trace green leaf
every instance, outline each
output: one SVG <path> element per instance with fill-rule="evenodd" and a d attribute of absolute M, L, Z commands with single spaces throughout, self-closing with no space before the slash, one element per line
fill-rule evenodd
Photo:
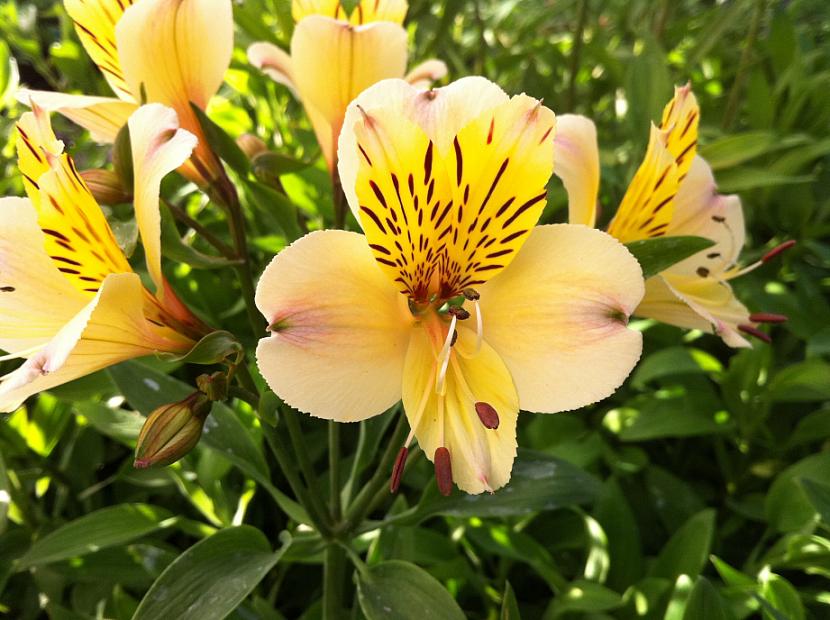
<path fill-rule="evenodd" d="M 798 592 L 789 581 L 776 574 L 765 571 L 761 576 L 762 589 L 760 595 L 785 618 L 789 620 L 805 620 L 805 611 Z M 777 620 L 776 615 L 764 609 L 764 617 L 769 620 Z"/>
<path fill-rule="evenodd" d="M 775 402 L 797 402 L 824 401 L 830 398 L 830 364 L 820 360 L 808 360 L 784 368 L 773 377 L 768 386 L 768 394 L 770 399 Z"/>
<path fill-rule="evenodd" d="M 643 47 L 639 56 L 628 59 L 628 71 L 626 76 L 625 91 L 628 105 L 627 118 L 635 135 L 647 138 L 650 123 L 661 118 L 663 107 L 671 96 L 672 84 L 665 53 L 656 40 L 650 36 L 645 38 Z"/>
<path fill-rule="evenodd" d="M 732 616 L 714 586 L 705 578 L 700 575 L 697 579 L 688 599 L 683 616 L 683 620 L 698 620 L 702 619 L 711 620 L 729 620 Z"/>
<path fill-rule="evenodd" d="M 632 386 L 638 389 L 644 389 L 648 382 L 668 376 L 684 374 L 701 374 L 709 372 L 718 372 L 722 370 L 720 362 L 713 356 L 699 349 L 679 346 L 675 346 L 662 349 L 645 357 L 638 365 L 631 379 Z"/>
<path fill-rule="evenodd" d="M 687 575 L 693 578 L 699 575 L 708 560 L 715 524 L 715 511 L 711 509 L 705 509 L 688 519 L 674 534 L 660 552 L 649 574 L 654 577 L 664 577 L 675 581 L 680 575 Z"/>
<path fill-rule="evenodd" d="M 300 160 L 278 153 L 267 151 L 255 156 L 252 161 L 253 172 L 256 177 L 266 183 L 282 175 L 297 172 L 311 166 L 317 158 L 317 155 L 309 157 L 307 161 Z"/>
<path fill-rule="evenodd" d="M 810 175 L 795 175 L 776 173 L 764 168 L 747 166 L 731 168 L 720 172 L 718 176 L 718 189 L 724 193 L 736 193 L 754 189 L 788 185 L 813 182 L 814 177 Z"/>
<path fill-rule="evenodd" d="M 688 236 L 673 236 L 671 237 L 660 237 L 629 242 L 625 245 L 638 261 L 643 269 L 643 278 L 648 278 L 697 253 L 714 245 L 714 241 L 702 237 Z"/>
<path fill-rule="evenodd" d="M 249 526 L 241 526 L 222 530 L 190 547 L 165 569 L 143 598 L 132 620 L 155 620 L 161 618 L 175 618 L 179 620 L 221 620 L 231 613 L 260 582 L 268 571 L 277 563 L 287 547 L 288 543 L 275 553 L 261 531 Z"/>
<path fill-rule="evenodd" d="M 512 587 L 509 581 L 506 580 L 504 592 L 502 598 L 502 605 L 500 613 L 499 620 L 521 620 L 520 611 L 516 597 Z"/>
<path fill-rule="evenodd" d="M 221 256 L 214 256 L 200 252 L 189 245 L 181 238 L 175 224 L 173 216 L 167 206 L 162 203 L 160 207 L 161 219 L 161 243 L 164 256 L 174 261 L 184 263 L 196 269 L 214 269 L 232 265 L 236 263 Z"/>
<path fill-rule="evenodd" d="M 129 411 L 119 408 L 112 408 L 103 403 L 91 401 L 83 401 L 75 404 L 74 408 L 76 412 L 81 415 L 97 430 L 106 436 L 111 437 L 129 446 L 133 447 L 146 418 L 136 411 Z"/>
<path fill-rule="evenodd" d="M 778 475 L 769 489 L 765 502 L 765 512 L 769 526 L 780 532 L 796 531 L 810 524 L 815 518 L 818 512 L 806 494 L 804 484 L 805 480 L 824 482 L 830 469 L 830 452 L 822 452 L 807 457 L 790 466 Z"/>
<path fill-rule="evenodd" d="M 245 194 L 252 211 L 259 213 L 266 223 L 271 223 L 282 231 L 288 242 L 296 240 L 303 234 L 298 223 L 298 213 L 297 208 L 287 196 L 259 182 L 246 179 L 240 179 L 245 189 Z"/>
<path fill-rule="evenodd" d="M 122 504 L 101 509 L 62 526 L 35 542 L 26 554 L 17 561 L 16 569 L 20 571 L 39 565 L 84 555 L 105 548 L 123 544 L 141 537 L 153 531 L 173 525 L 176 520 L 167 510 L 146 504 Z"/>
<path fill-rule="evenodd" d="M 802 135 L 787 136 L 784 140 L 772 132 L 762 131 L 753 131 L 740 134 L 725 136 L 700 148 L 700 153 L 715 171 L 738 165 L 754 158 L 774 151 L 801 145 L 809 142 L 810 137 Z"/>
<path fill-rule="evenodd" d="M 228 135 L 221 127 L 209 118 L 201 108 L 191 102 L 191 107 L 199 122 L 206 139 L 212 150 L 238 174 L 244 177 L 248 172 L 250 168 L 249 160 L 233 138 Z"/>
<path fill-rule="evenodd" d="M 549 617 L 547 613 L 545 617 L 556 618 L 570 612 L 601 612 L 615 609 L 623 604 L 622 597 L 616 592 L 599 584 L 590 581 L 576 580 L 570 584 L 569 588 L 553 601 Z"/>
<path fill-rule="evenodd" d="M 395 560 L 381 563 L 359 571 L 357 575 L 358 597 L 361 608 L 368 620 L 423 620 L 427 618 L 431 620 L 462 620 L 466 617 L 453 598 L 441 584 L 427 572 L 416 565 L 405 561 Z"/>
<path fill-rule="evenodd" d="M 820 516 L 825 525 L 830 526 L 830 486 L 818 481 L 807 478 L 798 480 L 807 498 Z"/>
<path fill-rule="evenodd" d="M 220 363 L 231 355 L 238 356 L 243 353 L 243 348 L 234 335 L 229 332 L 221 330 L 210 333 L 197 342 L 187 353 L 179 355 L 171 354 L 162 354 L 158 356 L 166 361 L 173 362 L 209 365 Z"/>
<path fill-rule="evenodd" d="M 0 535 L 5 532 L 7 521 L 7 517 L 10 501 L 10 490 L 6 467 L 2 453 L 0 453 Z"/>

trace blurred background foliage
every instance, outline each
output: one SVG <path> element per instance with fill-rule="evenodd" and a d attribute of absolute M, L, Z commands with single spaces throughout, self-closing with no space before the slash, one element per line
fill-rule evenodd
<path fill-rule="evenodd" d="M 434 56 L 448 61 L 450 78 L 482 73 L 510 92 L 527 92 L 558 112 L 586 113 L 597 122 L 601 150 L 603 223 L 609 220 L 643 154 L 650 120 L 657 120 L 675 85 L 691 81 L 702 107 L 701 152 L 712 165 L 722 193 L 740 193 L 747 221 L 747 264 L 776 242 L 797 238 L 797 248 L 735 283 L 750 309 L 785 313 L 791 321 L 772 330 L 773 343 L 735 352 L 713 337 L 640 321 L 646 337 L 643 359 L 627 384 L 612 397 L 586 410 L 549 416 L 520 416 L 521 455 L 511 487 L 490 498 L 439 498 L 425 458 L 410 463 L 398 498 L 382 501 L 373 518 L 387 522 L 382 530 L 368 527 L 355 546 L 369 566 L 391 559 L 417 563 L 450 592 L 468 618 L 793 619 L 830 617 L 830 228 L 830 5 L 824 0 L 524 0 L 411 0 L 408 21 L 413 63 Z M 277 509 L 284 479 L 267 459 L 256 415 L 244 405 L 216 406 L 200 449 L 170 469 L 133 471 L 130 451 L 143 418 L 153 407 L 185 393 L 193 374 L 151 361 L 127 363 L 46 394 L 0 422 L 0 613 L 15 618 L 130 618 L 150 585 L 184 550 L 219 528 L 242 524 L 227 544 L 245 553 L 179 587 L 204 587 L 221 597 L 228 565 L 247 596 L 232 618 L 319 618 L 320 549 L 296 524 L 301 516 Z M 270 40 L 287 48 L 292 25 L 288 0 L 246 0 L 235 5 L 237 50 L 225 84 L 208 114 L 233 137 L 253 132 L 284 157 L 276 166 L 288 199 L 268 195 L 247 203 L 256 271 L 293 236 L 294 209 L 309 229 L 324 227 L 332 215 L 330 184 L 307 120 L 292 95 L 248 66 L 243 50 L 254 40 Z M 0 0 L 0 196 L 23 194 L 13 155 L 14 122 L 25 109 L 13 100 L 17 86 L 108 95 L 107 86 L 83 51 L 60 2 L 45 0 Z M 168 226 L 167 254 L 182 261 L 168 274 L 187 301 L 217 325 L 244 330 L 244 311 L 227 269 L 210 269 L 209 247 L 190 232 L 182 240 Z M 393 412 L 363 425 L 344 427 L 345 446 L 360 443 L 359 454 L 344 456 L 356 473 L 365 472 L 373 451 L 385 449 Z M 168 179 L 164 194 L 217 235 L 225 234 L 221 215 L 178 179 Z M 82 169 L 108 166 L 109 152 L 56 115 L 52 120 Z M 358 577 L 363 608 L 355 604 L 350 617 L 371 616 L 371 596 L 396 595 L 393 574 Z M 324 425 L 303 419 L 310 457 L 322 470 L 326 461 Z M 563 221 L 566 194 L 553 181 L 546 221 Z M 121 224 L 126 246 L 135 234 L 129 210 L 112 208 L 111 221 Z M 193 617 L 183 610 L 143 606 L 136 618 Z M 404 571 L 409 582 L 441 601 L 433 580 Z M 293 541 L 282 554 L 269 553 L 288 539 L 282 530 L 293 531 Z"/>

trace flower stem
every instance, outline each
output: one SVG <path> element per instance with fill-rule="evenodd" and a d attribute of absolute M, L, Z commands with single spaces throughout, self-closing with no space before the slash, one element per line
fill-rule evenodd
<path fill-rule="evenodd" d="M 203 225 L 193 218 L 181 207 L 165 200 L 164 203 L 175 218 L 193 230 L 227 259 L 233 260 L 237 258 L 235 250 L 215 235 Z"/>
<path fill-rule="evenodd" d="M 337 168 L 335 167 L 331 174 L 332 180 L 332 184 L 334 211 L 334 228 L 339 229 L 344 229 L 347 209 L 347 203 Z"/>
<path fill-rule="evenodd" d="M 319 482 L 312 463 L 309 457 L 307 447 L 304 442 L 301 428 L 296 413 L 287 407 L 281 409 L 281 417 L 287 428 L 295 456 L 295 463 L 299 465 L 308 489 L 307 497 L 315 512 L 322 515 L 328 528 L 331 524 L 326 508 L 321 495 Z"/>
<path fill-rule="evenodd" d="M 757 0 L 744 47 L 742 51 L 735 77 L 727 102 L 722 122 L 722 129 L 729 130 L 732 126 L 739 111 L 741 93 L 751 61 L 752 54 L 767 4 L 766 0 Z"/>
<path fill-rule="evenodd" d="M 342 516 L 340 474 L 339 476 L 340 454 L 340 427 L 338 422 L 331 420 L 328 424 L 329 456 L 330 484 L 330 510 L 333 523 L 338 523 Z"/>
<path fill-rule="evenodd" d="M 343 593 L 345 565 L 345 551 L 338 543 L 331 541 L 324 551 L 323 580 L 323 620 L 338 620 L 344 617 L 343 606 Z"/>

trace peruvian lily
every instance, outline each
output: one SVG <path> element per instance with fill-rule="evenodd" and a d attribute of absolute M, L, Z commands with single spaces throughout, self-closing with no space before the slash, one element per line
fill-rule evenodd
<path fill-rule="evenodd" d="M 448 494 L 454 482 L 469 494 L 495 490 L 509 482 L 515 453 L 518 410 L 556 412 L 578 408 L 608 396 L 620 385 L 641 355 L 641 334 L 626 327 L 627 319 L 643 295 L 642 271 L 626 248 L 605 233 L 583 226 L 560 225 L 536 226 L 546 202 L 546 186 L 552 173 L 555 115 L 538 101 L 523 95 L 510 98 L 492 82 L 472 76 L 435 90 L 419 90 L 402 80 L 386 80 L 364 91 L 349 107 L 339 143 L 339 171 L 348 201 L 365 234 L 336 230 L 316 231 L 296 241 L 273 259 L 259 282 L 256 299 L 272 334 L 260 341 L 257 351 L 258 366 L 274 392 L 292 406 L 316 416 L 348 423 L 377 415 L 401 400 L 414 437 L 435 466 L 440 491 Z"/>
<path fill-rule="evenodd" d="M 293 0 L 292 14 L 296 24 L 290 46 L 290 55 L 271 43 L 259 42 L 248 47 L 248 60 L 276 81 L 287 86 L 303 103 L 330 171 L 336 168 L 336 147 L 347 106 L 364 89 L 383 79 L 404 77 L 407 63 L 407 33 L 401 25 L 407 12 L 406 0 L 360 0 L 349 17 L 339 0 Z M 446 64 L 437 60 L 428 60 L 414 68 L 406 77 L 408 81 L 426 86 L 446 75 Z"/>
<path fill-rule="evenodd" d="M 192 152 L 197 138 L 179 127 L 175 112 L 158 104 L 143 105 L 129 119 L 135 174 L 135 213 L 155 291 L 146 289 L 118 245 L 102 211 L 51 129 L 48 114 L 34 103 L 32 112 L 25 113 L 18 123 L 17 156 L 28 198 L 0 198 L 0 348 L 10 353 L 6 358 L 26 358 L 19 368 L 0 379 L 0 412 L 13 411 L 29 396 L 124 360 L 159 352 L 185 353 L 206 330 L 176 297 L 161 272 L 158 191 L 162 177 L 182 164 Z"/>
<path fill-rule="evenodd" d="M 738 258 L 744 243 L 745 232 L 741 203 L 739 197 L 719 195 L 710 166 L 696 152 L 700 108 L 689 86 L 676 88 L 674 98 L 665 108 L 659 128 L 652 126 L 647 152 L 608 228 L 609 233 L 624 243 L 662 236 L 697 236 L 711 239 L 715 244 L 646 280 L 645 295 L 634 315 L 655 319 L 672 325 L 718 334 L 729 347 L 750 347 L 741 332 L 767 339 L 756 327 L 757 323 L 786 320 L 783 316 L 763 313 L 751 314 L 733 293 L 729 281 L 760 265 L 762 261 L 745 268 L 738 265 Z M 599 159 L 595 126 L 587 117 L 564 115 L 559 117 L 557 140 L 557 175 L 561 178 L 569 196 L 569 222 L 595 226 L 599 183 Z"/>
<path fill-rule="evenodd" d="M 198 119 L 191 107 L 191 102 L 203 110 L 221 85 L 230 62 L 233 45 L 233 20 L 230 0 L 64 0 L 65 7 L 87 52 L 106 78 L 116 97 L 85 96 L 43 91 L 21 90 L 17 96 L 25 105 L 31 101 L 47 111 L 56 111 L 90 131 L 95 140 L 111 144 L 130 116 L 143 102 L 157 102 L 173 108 L 182 126 L 200 139 L 191 157 L 183 167 L 181 173 L 204 187 L 222 175 L 221 165 L 205 139 Z"/>

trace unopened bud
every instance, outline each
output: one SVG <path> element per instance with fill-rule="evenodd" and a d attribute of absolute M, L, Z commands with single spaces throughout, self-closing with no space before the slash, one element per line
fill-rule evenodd
<path fill-rule="evenodd" d="M 475 410 L 482 424 L 488 429 L 497 429 L 499 425 L 499 417 L 497 412 L 493 406 L 485 402 L 475 402 Z"/>
<path fill-rule="evenodd" d="M 101 204 L 110 205 L 115 205 L 130 202 L 132 199 L 132 194 L 124 188 L 118 175 L 113 171 L 102 169 L 91 169 L 80 172 L 80 175 L 86 184 L 96 201 Z"/>
<path fill-rule="evenodd" d="M 134 467 L 141 469 L 172 464 L 188 454 L 197 444 L 201 436 L 204 424 L 212 404 L 204 393 L 195 392 L 183 400 L 159 407 L 148 416 L 139 435 L 135 455 Z"/>
<path fill-rule="evenodd" d="M 197 377 L 196 384 L 200 391 L 207 396 L 210 401 L 223 401 L 227 399 L 228 393 L 228 383 L 227 376 L 224 372 L 218 371 L 209 375 L 203 374 Z"/>
<path fill-rule="evenodd" d="M 268 150 L 267 146 L 263 140 L 253 134 L 247 133 L 237 137 L 236 143 L 249 159 L 252 159 L 258 155 Z"/>
<path fill-rule="evenodd" d="M 394 464 L 392 475 L 390 481 L 390 492 L 394 494 L 398 491 L 408 454 L 408 448 L 404 445 L 399 451 Z"/>
<path fill-rule="evenodd" d="M 439 447 L 435 452 L 434 456 L 435 476 L 438 488 L 440 493 L 445 496 L 449 496 L 452 492 L 453 485 L 453 481 L 451 461 L 449 450 L 445 447 Z"/>

